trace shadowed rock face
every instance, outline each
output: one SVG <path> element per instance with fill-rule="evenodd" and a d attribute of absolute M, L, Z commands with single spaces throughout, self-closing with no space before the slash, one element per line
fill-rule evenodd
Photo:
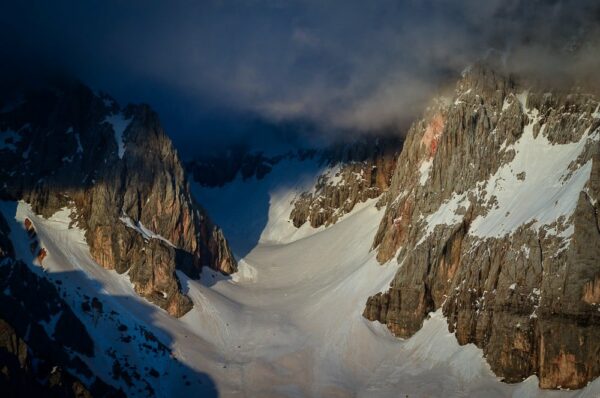
<path fill-rule="evenodd" d="M 270 156 L 265 154 L 260 150 L 254 150 L 243 145 L 232 145 L 225 150 L 213 155 L 209 156 L 200 157 L 186 163 L 185 167 L 196 182 L 203 186 L 212 187 L 220 187 L 235 180 L 239 175 L 244 181 L 254 177 L 259 180 L 263 178 L 271 172 L 273 168 L 283 160 L 288 159 L 297 159 L 301 160 L 314 157 L 317 151 L 308 149 L 302 149 L 288 150 L 280 154 Z"/>
<path fill-rule="evenodd" d="M 176 266 L 192 277 L 198 277 L 202 266 L 209 266 L 224 273 L 236 272 L 236 263 L 220 229 L 211 222 L 206 213 L 192 198 L 177 152 L 162 129 L 157 115 L 147 105 L 120 107 L 108 96 L 95 94 L 83 85 L 76 83 L 62 83 L 51 89 L 29 93 L 24 102 L 9 112 L 0 114 L 0 134 L 11 135 L 12 143 L 1 148 L 0 175 L 6 183 L 0 190 L 2 197 L 27 201 L 38 214 L 48 217 L 64 206 L 75 208 L 75 223 L 84 230 L 92 257 L 103 267 L 122 273 L 127 272 L 137 292 L 175 316 L 181 316 L 191 308 L 192 302 L 181 293 L 175 270 Z"/>
<path fill-rule="evenodd" d="M 0 214 L 0 386 L 3 396 L 18 397 L 50 396 L 55 397 L 120 397 L 124 395 L 95 376 L 84 362 L 76 354 L 88 357 L 94 356 L 94 344 L 83 323 L 78 319 L 51 282 L 35 274 L 23 263 L 14 259 L 14 250 L 8 236 L 9 231 L 4 218 Z M 48 324 L 53 317 L 58 317 L 51 336 L 42 326 L 42 322 Z M 83 375 L 88 380 L 83 384 L 78 375 Z"/>
<path fill-rule="evenodd" d="M 33 366 L 33 362 L 37 360 L 31 353 L 29 346 L 22 340 L 8 323 L 0 318 L 0 361 L 2 365 L 2 374 L 0 378 L 0 388 L 5 396 L 45 396 L 68 397 L 83 397 L 104 396 L 100 394 L 95 395 L 90 392 L 81 381 L 71 375 L 63 369 L 55 365 L 43 371 Z M 46 379 L 45 383 L 39 381 Z"/>
<path fill-rule="evenodd" d="M 482 349 L 493 371 L 507 382 L 518 382 L 533 374 L 538 375 L 541 388 L 580 388 L 600 375 L 600 305 L 599 294 L 600 264 L 600 223 L 599 219 L 600 177 L 600 117 L 597 98 L 577 93 L 549 93 L 521 84 L 481 64 L 466 71 L 458 84 L 452 99 L 437 99 L 410 129 L 389 190 L 380 200 L 387 208 L 374 242 L 378 260 L 383 263 L 396 257 L 401 266 L 388 291 L 369 298 L 363 314 L 366 318 L 384 323 L 398 337 L 408 337 L 418 331 L 429 312 L 441 307 L 460 344 L 474 343 Z M 511 162 L 518 156 L 515 147 L 521 138 L 530 139 L 531 145 L 541 145 L 543 137 L 549 150 L 573 151 L 573 156 L 561 175 L 529 175 Z M 534 212 L 537 203 L 546 199 L 542 190 L 525 200 L 517 195 L 504 214 L 492 220 L 500 210 L 498 197 L 502 195 L 503 179 L 493 179 L 503 170 L 513 174 L 515 190 L 531 185 L 559 187 L 555 202 L 542 208 L 549 213 L 567 205 L 573 208 L 572 213 L 538 222 L 545 212 Z M 506 230 L 511 219 L 528 210 L 536 217 Z M 581 189 L 567 199 L 560 195 L 577 182 L 583 181 Z M 524 152 L 546 156 L 532 147 Z M 486 223 L 493 227 L 482 233 Z"/>
<path fill-rule="evenodd" d="M 328 149 L 323 155 L 323 160 L 332 166 L 327 172 L 319 177 L 313 191 L 302 193 L 295 203 L 289 218 L 297 228 L 308 222 L 314 228 L 334 224 L 339 218 L 348 213 L 359 203 L 378 197 L 389 188 L 398 155 L 402 146 L 402 140 L 398 135 L 374 140 L 362 141 L 349 145 L 342 145 Z"/>

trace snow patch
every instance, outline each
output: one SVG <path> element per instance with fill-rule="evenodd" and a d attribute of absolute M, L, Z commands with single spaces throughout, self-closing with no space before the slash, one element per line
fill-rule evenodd
<path fill-rule="evenodd" d="M 591 176 L 591 160 L 572 171 L 572 165 L 590 141 L 599 141 L 600 132 L 587 132 L 579 142 L 564 144 L 551 144 L 541 131 L 536 138 L 532 137 L 535 119 L 524 128 L 522 136 L 514 145 L 515 157 L 511 162 L 502 166 L 488 181 L 485 187 L 486 193 L 485 201 L 489 202 L 494 199 L 498 202 L 486 215 L 477 217 L 470 226 L 469 234 L 480 237 L 501 237 L 516 231 L 520 226 L 531 223 L 534 230 L 556 222 L 563 217 L 567 221 L 574 212 L 580 193 Z M 568 228 L 554 232 L 565 238 L 569 238 L 574 230 Z M 525 172 L 526 180 L 519 180 L 517 174 Z"/>
<path fill-rule="evenodd" d="M 502 109 L 501 111 L 503 112 L 509 108 L 511 104 L 512 103 L 508 101 L 509 96 L 505 97 L 503 104 Z"/>
<path fill-rule="evenodd" d="M 332 167 L 325 170 L 322 174 L 320 178 L 324 178 L 328 185 L 337 186 L 341 183 L 343 179 L 342 172 L 342 168 L 341 164 L 337 164 Z M 314 192 L 314 186 L 313 188 L 313 194 Z"/>
<path fill-rule="evenodd" d="M 43 327 L 45 330 L 47 335 L 51 337 L 54 335 L 57 323 L 60 318 L 62 314 L 62 310 L 53 315 L 50 315 L 50 319 L 46 322 L 47 321 L 41 321 L 40 323 Z"/>
<path fill-rule="evenodd" d="M 599 103 L 596 108 L 594 112 L 592 113 L 592 117 L 595 118 L 600 118 L 600 103 Z"/>
<path fill-rule="evenodd" d="M 477 379 L 484 375 L 490 375 L 491 371 L 483 356 L 483 352 L 474 345 L 470 343 L 462 347 L 459 346 L 453 333 L 448 332 L 448 327 L 447 320 L 443 315 L 441 308 L 436 311 L 429 314 L 429 318 L 424 323 L 422 329 L 406 342 L 405 348 L 411 353 L 410 359 L 425 363 L 429 363 L 431 367 L 441 363 L 446 363 L 450 365 L 452 373 L 467 382 Z"/>
<path fill-rule="evenodd" d="M 110 124 L 114 132 L 115 140 L 118 146 L 118 155 L 121 160 L 125 154 L 126 147 L 123 134 L 131 122 L 132 118 L 127 119 L 122 113 L 118 113 L 107 116 L 104 121 L 105 122 Z"/>
<path fill-rule="evenodd" d="M 460 195 L 453 193 L 452 197 L 441 205 L 440 206 L 437 211 L 429 215 L 425 219 L 425 224 L 426 228 L 424 234 L 417 244 L 418 245 L 424 242 L 429 235 L 433 232 L 436 226 L 441 225 L 454 225 L 462 222 L 465 214 L 458 214 L 457 212 L 461 207 L 466 208 L 469 203 L 466 192 Z"/>
<path fill-rule="evenodd" d="M 141 221 L 134 221 L 126 215 L 119 218 L 126 226 L 135 230 L 142 235 L 145 240 L 153 239 L 157 239 L 161 240 L 171 246 L 175 248 L 176 246 L 172 244 L 169 240 L 145 227 Z"/>
<path fill-rule="evenodd" d="M 104 106 L 108 108 L 112 108 L 114 104 L 114 100 L 108 97 L 107 97 L 102 98 L 102 99 Z"/>
<path fill-rule="evenodd" d="M 516 96 L 519 101 L 521 104 L 523 110 L 526 110 L 526 104 L 529 92 L 528 91 L 524 91 L 522 92 L 517 94 Z"/>
<path fill-rule="evenodd" d="M 433 162 L 433 157 L 423 161 L 422 162 L 419 169 L 420 176 L 419 181 L 420 185 L 424 185 L 428 179 L 429 178 L 429 174 L 431 170 Z"/>
<path fill-rule="evenodd" d="M 528 259 L 530 255 L 530 247 L 524 244 L 521 248 L 521 250 L 525 257 L 526 258 Z"/>
<path fill-rule="evenodd" d="M 249 283 L 257 280 L 257 269 L 242 259 L 238 263 L 238 271 L 231 275 L 233 282 L 245 282 Z"/>
<path fill-rule="evenodd" d="M 83 153 L 83 146 L 82 146 L 79 133 L 77 133 L 76 132 L 75 137 L 77 144 L 77 148 L 76 152 L 79 153 Z"/>
<path fill-rule="evenodd" d="M 66 132 L 66 134 L 74 134 L 74 138 L 75 138 L 77 145 L 76 153 L 81 154 L 83 153 L 83 147 L 81 143 L 80 135 L 77 131 L 77 133 L 74 132 L 74 128 L 73 127 L 69 127 Z M 73 160 L 73 156 L 68 156 L 70 157 L 63 157 L 63 162 L 70 162 Z"/>

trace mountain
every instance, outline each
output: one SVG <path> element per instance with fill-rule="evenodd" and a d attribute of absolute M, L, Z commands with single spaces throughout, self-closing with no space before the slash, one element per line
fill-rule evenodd
<path fill-rule="evenodd" d="M 138 293 L 175 316 L 181 316 L 191 308 L 192 303 L 181 291 L 180 283 L 175 273 L 176 266 L 192 278 L 198 277 L 202 267 L 208 266 L 227 274 L 235 272 L 236 262 L 220 229 L 212 223 L 204 210 L 192 198 L 184 172 L 176 151 L 161 126 L 157 115 L 147 105 L 130 105 L 121 109 L 110 96 L 94 93 L 79 82 L 62 81 L 25 93 L 23 99 L 0 114 L 0 136 L 1 146 L 0 175 L 4 183 L 0 190 L 0 197 L 6 200 L 22 200 L 30 204 L 35 212 L 47 218 L 63 208 L 72 209 L 73 223 L 83 229 L 93 259 L 104 268 L 127 274 Z"/>
<path fill-rule="evenodd" d="M 482 62 L 465 71 L 452 96 L 435 100 L 420 119 L 410 129 L 389 190 L 381 201 L 386 210 L 372 245 L 381 263 L 397 260 L 401 265 L 388 290 L 368 298 L 364 317 L 384 323 L 397 337 L 409 338 L 420 329 L 429 313 L 440 308 L 460 344 L 474 343 L 482 349 L 493 371 L 505 381 L 513 383 L 537 374 L 541 388 L 581 388 L 600 375 L 600 284 L 600 223 L 598 199 L 600 195 L 600 109 L 598 99 L 575 90 L 568 92 L 548 91 L 498 72 Z"/>
<path fill-rule="evenodd" d="M 118 106 L 113 99 L 75 82 L 60 82 L 26 93 L 20 101 L 0 104 L 0 345 L 2 391 L 40 395 L 77 396 L 329 396 L 387 397 L 391 396 L 582 397 L 598 396 L 600 224 L 598 215 L 600 108 L 597 98 L 579 90 L 553 91 L 482 63 L 465 70 L 452 93 L 435 98 L 407 134 L 367 135 L 324 148 L 240 146 L 182 163 L 157 116 L 147 105 Z"/>
<path fill-rule="evenodd" d="M 600 108 L 597 98 L 576 88 L 569 91 L 549 91 L 544 87 L 498 71 L 485 62 L 466 69 L 452 93 L 433 99 L 423 118 L 412 125 L 398 158 L 393 155 L 401 146 L 384 145 L 388 154 L 372 151 L 365 162 L 318 160 L 312 183 L 288 189 L 286 196 L 270 194 L 271 209 L 257 245 L 296 244 L 324 233 L 346 215 L 353 217 L 355 204 L 375 198 L 385 212 L 373 241 L 373 253 L 387 269 L 397 263 L 399 268 L 390 286 L 367 299 L 363 317 L 383 323 L 396 336 L 410 340 L 430 318 L 443 319 L 458 344 L 478 346 L 493 372 L 507 383 L 534 382 L 544 389 L 581 389 L 598 377 L 599 322 L 597 288 L 600 269 L 598 204 Z M 252 184 L 252 175 L 230 183 L 213 195 L 216 201 L 231 193 L 234 198 Z M 391 174 L 380 185 L 362 182 L 378 180 L 363 173 L 375 165 Z M 274 222 L 275 218 L 286 219 L 297 229 L 291 233 L 288 225 Z M 243 227 L 225 221 L 226 234 Z M 288 166 L 276 163 L 271 173 Z M 292 168 L 290 174 L 276 178 L 295 179 Z M 336 290 L 344 288 L 332 282 L 329 289 Z M 269 193 L 278 192 L 281 188 L 270 186 Z M 306 272 L 315 272 L 306 261 Z M 354 284 L 357 294 L 364 290 Z M 218 206 L 213 211 L 222 216 Z M 278 257 L 284 263 L 291 259 Z M 269 174 L 257 178 L 269 179 Z"/>

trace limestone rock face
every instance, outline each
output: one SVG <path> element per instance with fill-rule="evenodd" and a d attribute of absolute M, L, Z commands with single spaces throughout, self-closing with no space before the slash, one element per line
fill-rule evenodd
<path fill-rule="evenodd" d="M 313 228 L 333 224 L 342 216 L 350 212 L 357 204 L 373 198 L 377 198 L 389 188 L 398 155 L 403 144 L 399 137 L 392 136 L 376 140 L 362 141 L 349 145 L 341 145 L 328 149 L 323 155 L 323 160 L 331 166 L 324 174 L 320 175 L 313 191 L 302 193 L 294 203 L 294 208 L 289 216 L 295 226 L 300 227 L 308 221 Z"/>
<path fill-rule="evenodd" d="M 161 126 L 157 115 L 146 105 L 119 107 L 114 100 L 106 95 L 96 95 L 81 83 L 62 83 L 49 89 L 29 93 L 22 104 L 8 113 L 0 114 L 0 135 L 11 138 L 11 144 L 1 147 L 0 174 L 5 184 L 0 189 L 0 196 L 11 199 L 22 199 L 30 203 L 37 213 L 47 217 L 65 206 L 74 207 L 77 215 L 75 222 L 83 229 L 93 258 L 103 267 L 128 274 L 137 292 L 175 316 L 181 316 L 191 308 L 192 302 L 182 294 L 175 271 L 177 266 L 191 277 L 198 277 L 202 266 L 208 266 L 225 273 L 235 272 L 237 265 L 220 229 L 210 221 L 206 213 L 192 198 L 184 172 L 176 151 Z"/>
<path fill-rule="evenodd" d="M 546 92 L 496 72 L 482 63 L 464 72 L 452 98 L 438 98 L 426 111 L 423 119 L 411 126 L 388 191 L 380 201 L 387 208 L 373 244 L 381 263 L 396 259 L 401 265 L 389 289 L 368 299 L 364 313 L 366 318 L 384 323 L 396 336 L 409 337 L 419 330 L 428 313 L 441 307 L 450 327 L 460 344 L 474 343 L 482 348 L 493 371 L 507 382 L 517 382 L 536 374 L 542 388 L 580 388 L 600 375 L 600 224 L 599 220 L 600 176 L 600 105 L 595 97 L 578 93 Z"/>

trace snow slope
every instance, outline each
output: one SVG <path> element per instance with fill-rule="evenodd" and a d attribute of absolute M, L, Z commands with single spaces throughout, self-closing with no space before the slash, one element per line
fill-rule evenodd
<path fill-rule="evenodd" d="M 527 113 L 533 120 L 525 126 L 523 134 L 514 145 L 515 157 L 511 162 L 501 167 L 487 182 L 487 193 L 485 200 L 488 204 L 494 199 L 498 202 L 485 217 L 479 217 L 474 220 L 468 232 L 472 235 L 483 237 L 500 237 L 513 232 L 522 225 L 533 223 L 531 228 L 538 229 L 551 224 L 560 219 L 568 220 L 575 210 L 580 193 L 589 180 L 592 167 L 591 159 L 582 165 L 572 166 L 591 141 L 600 141 L 600 131 L 589 131 L 577 142 L 565 144 L 552 144 L 544 134 L 544 128 L 536 138 L 534 138 L 533 128 L 538 118 L 536 109 Z M 568 229 L 559 235 L 569 238 L 574 231 L 571 224 Z M 519 175 L 524 176 L 520 180 Z"/>
<path fill-rule="evenodd" d="M 591 159 L 584 164 L 577 164 L 577 160 L 589 143 L 600 140 L 600 132 L 587 131 L 578 142 L 563 144 L 552 144 L 543 133 L 543 128 L 538 136 L 534 138 L 533 127 L 538 119 L 537 110 L 527 113 L 533 120 L 525 126 L 523 134 L 515 144 L 505 148 L 515 152 L 514 159 L 501 167 L 488 180 L 478 183 L 475 188 L 461 194 L 455 193 L 434 212 L 424 218 L 425 231 L 418 244 L 423 243 L 438 225 L 453 225 L 462 222 L 466 210 L 470 203 L 469 198 L 470 194 L 482 199 L 489 209 L 486 215 L 475 218 L 469 228 L 469 234 L 482 238 L 492 237 L 499 238 L 513 233 L 521 226 L 530 224 L 530 228 L 537 230 L 544 228 L 549 232 L 564 238 L 570 238 L 574 231 L 570 219 L 574 213 L 579 195 L 590 178 L 592 166 Z M 549 228 L 550 224 L 560 221 L 562 229 L 558 232 L 556 227 Z M 462 212 L 457 211 L 462 208 Z"/>
<path fill-rule="evenodd" d="M 69 209 L 64 209 L 48 220 L 34 215 L 27 204 L 3 203 L 2 212 L 13 221 L 13 237 L 23 258 L 30 261 L 26 238 L 21 226 L 25 217 L 31 218 L 43 245 L 49 253 L 43 264 L 51 279 L 62 279 L 62 288 L 77 314 L 83 319 L 96 342 L 97 357 L 85 360 L 95 372 L 110 382 L 111 359 L 102 353 L 112 347 L 140 369 L 149 365 L 159 368 L 160 378 L 145 377 L 159 396 L 179 396 L 183 395 L 253 397 L 357 396 L 364 397 L 411 396 L 478 397 L 595 397 L 600 393 L 600 381 L 596 381 L 582 391 L 540 391 L 535 377 L 515 385 L 503 384 L 491 373 L 479 349 L 472 345 L 461 347 L 447 330 L 446 322 L 440 312 L 432 314 L 420 332 L 407 341 L 394 338 L 382 325 L 366 321 L 361 315 L 367 297 L 387 287 L 399 267 L 395 262 L 380 266 L 369 249 L 383 213 L 376 209 L 374 200 L 369 201 L 329 228 L 295 230 L 287 221 L 291 200 L 303 186 L 310 185 L 320 170 L 316 165 L 292 161 L 278 166 L 262 180 L 237 181 L 218 189 L 194 188 L 197 198 L 227 233 L 239 230 L 232 240 L 233 248 L 240 258 L 239 273 L 230 278 L 204 270 L 201 281 L 190 280 L 180 273 L 183 287 L 194 302 L 194 309 L 180 319 L 175 319 L 135 294 L 126 277 L 97 266 L 91 259 L 81 230 L 69 227 Z M 168 345 L 178 362 L 168 355 L 156 355 L 120 341 L 116 326 L 118 322 L 126 323 L 131 331 L 142 325 Z M 81 292 L 96 292 L 104 305 L 104 312 L 116 311 L 118 315 L 96 319 L 80 310 Z M 146 396 L 142 393 L 120 381 L 120 385 L 133 396 Z M 40 266 L 30 262 L 35 269 L 41 270 Z M 247 226 L 255 218 L 258 222 Z"/>
<path fill-rule="evenodd" d="M 279 163 L 262 179 L 258 180 L 254 177 L 244 181 L 239 174 L 236 179 L 230 183 L 218 188 L 203 187 L 195 183 L 191 186 L 194 196 L 207 210 L 210 216 L 214 215 L 218 217 L 217 223 L 223 230 L 237 258 L 241 258 L 248 254 L 260 241 L 273 243 L 280 242 L 288 242 L 315 232 L 309 228 L 296 229 L 289 219 L 290 204 L 294 198 L 302 192 L 311 189 L 316 182 L 317 178 L 325 169 L 315 160 L 284 159 Z"/>

